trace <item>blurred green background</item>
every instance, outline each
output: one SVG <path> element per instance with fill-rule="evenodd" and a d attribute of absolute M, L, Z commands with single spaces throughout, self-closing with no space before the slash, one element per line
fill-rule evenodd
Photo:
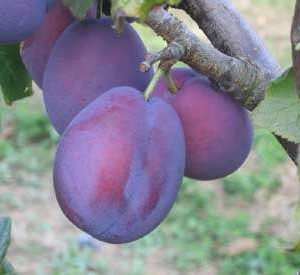
<path fill-rule="evenodd" d="M 295 274 L 300 268 L 300 255 L 292 254 L 283 249 L 298 235 L 293 217 L 293 210 L 299 193 L 297 181 L 296 169 L 272 136 L 262 129 L 256 129 L 255 140 L 253 151 L 243 167 L 236 173 L 224 179 L 211 182 L 196 182 L 188 179 L 184 180 L 179 198 L 171 213 L 159 228 L 144 238 L 131 244 L 114 246 L 84 239 L 78 230 L 66 220 L 56 203 L 51 180 L 52 162 L 58 138 L 45 116 L 40 92 L 38 90 L 33 97 L 8 108 L 0 101 L 0 215 L 10 215 L 13 219 L 13 228 L 12 243 L 8 257 L 20 274 L 121 274 L 143 274 L 174 275 L 178 274 L 221 275 L 243 274 L 247 275 L 266 274 L 270 275 Z M 235 0 L 233 1 L 253 25 L 282 66 L 287 67 L 291 62 L 290 54 L 289 35 L 294 2 L 289 0 Z M 149 49 L 160 50 L 165 44 L 148 29 L 137 26 Z M 187 16 L 180 13 L 179 16 L 187 22 L 193 31 L 203 36 Z M 79 237 L 86 246 L 80 246 Z"/>

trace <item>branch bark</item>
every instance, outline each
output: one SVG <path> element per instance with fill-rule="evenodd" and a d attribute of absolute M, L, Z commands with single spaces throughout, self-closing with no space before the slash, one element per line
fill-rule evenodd
<path fill-rule="evenodd" d="M 300 95 L 300 44 L 300 0 L 297 0 L 292 24 L 291 33 L 292 56 L 293 62 L 293 67 L 296 78 L 296 84 L 298 92 L 299 97 Z M 296 158 L 298 161 L 299 148 L 299 144 L 294 146 L 294 151 L 296 154 Z"/>
<path fill-rule="evenodd" d="M 218 83 L 221 88 L 231 93 L 235 99 L 239 101 L 242 105 L 251 110 L 264 98 L 264 92 L 268 83 L 268 78 L 261 72 L 256 64 L 252 63 L 246 58 L 233 57 L 225 54 L 215 48 L 211 45 L 203 42 L 195 35 L 191 32 L 183 22 L 166 11 L 161 6 L 152 10 L 146 23 L 159 35 L 165 39 L 169 43 L 175 42 L 181 45 L 185 50 L 185 52 L 181 59 L 185 63 L 195 70 L 209 77 Z"/>
<path fill-rule="evenodd" d="M 295 8 L 295 12 L 294 14 L 291 32 L 292 55 L 293 59 L 293 64 L 294 70 L 296 77 L 296 84 L 298 89 L 299 97 L 300 95 L 300 46 L 300 0 L 297 0 Z"/>
<path fill-rule="evenodd" d="M 195 21 L 203 31 L 214 46 L 219 50 L 228 55 L 236 57 L 239 56 L 249 59 L 256 63 L 261 71 L 265 73 L 268 80 L 275 78 L 280 75 L 281 71 L 280 67 L 273 57 L 272 57 L 262 41 L 247 22 L 229 0 L 184 0 L 181 5 L 180 8 L 184 9 Z"/>

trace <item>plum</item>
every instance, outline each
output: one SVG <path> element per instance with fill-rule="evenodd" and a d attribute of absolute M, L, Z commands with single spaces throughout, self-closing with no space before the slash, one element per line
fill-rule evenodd
<path fill-rule="evenodd" d="M 61 0 L 57 0 L 53 2 L 50 10 L 47 15 L 42 25 L 39 30 L 23 42 L 21 49 L 21 54 L 23 62 L 25 65 L 32 78 L 42 90 L 43 79 L 45 67 L 48 61 L 51 52 L 56 42 L 63 32 L 69 25 L 75 21 L 75 19 L 71 13 L 69 9 L 62 4 Z M 93 5 L 92 8 L 87 11 L 86 18 L 94 18 L 96 15 L 96 5 Z"/>
<path fill-rule="evenodd" d="M 147 73 L 142 73 L 139 69 L 139 65 L 145 58 L 147 52 L 139 36 L 129 24 L 125 25 L 124 33 L 120 36 L 115 33 L 111 27 L 112 21 L 110 17 L 103 17 L 101 20 L 91 19 L 73 23 L 66 29 L 55 45 L 47 63 L 45 70 L 43 86 L 44 92 L 44 101 L 50 120 L 58 132 L 62 133 L 74 116 L 92 101 L 106 91 L 114 87 L 121 86 L 131 86 L 141 90 L 145 89 L 153 74 L 152 69 Z"/>
<path fill-rule="evenodd" d="M 46 4 L 45 0 L 0 0 L 0 44 L 9 44 L 18 43 L 25 39 L 34 33 L 41 25 L 46 15 Z"/>
<path fill-rule="evenodd" d="M 47 11 L 51 10 L 51 8 L 60 0 L 46 0 L 46 11 L 49 12 Z"/>
<path fill-rule="evenodd" d="M 171 72 L 179 90 L 176 95 L 172 95 L 168 90 L 165 79 L 160 80 L 153 94 L 166 100 L 177 112 L 180 118 L 184 132 L 186 144 L 186 164 L 185 175 L 199 180 L 210 180 L 224 177 L 236 171 L 243 163 L 250 152 L 253 138 L 253 128 L 247 111 L 226 93 L 214 87 L 210 81 L 202 75 L 197 73 L 190 69 L 176 69 Z"/>
<path fill-rule="evenodd" d="M 45 20 L 39 30 L 30 37 L 23 42 L 21 49 L 21 53 L 22 59 L 33 80 L 35 81 L 40 88 L 42 88 L 44 70 L 49 57 L 53 47 L 55 43 L 63 32 L 74 20 L 74 19 L 70 12 L 60 1 L 56 1 L 56 2 L 52 9 L 48 13 Z"/>
<path fill-rule="evenodd" d="M 157 227 L 169 212 L 176 199 L 183 176 L 185 164 L 185 147 L 183 131 L 178 116 L 175 111 L 169 104 L 158 98 L 153 98 L 146 102 L 142 93 L 134 88 L 125 86 L 114 88 L 101 95 L 79 113 L 68 126 L 61 139 L 55 159 L 54 168 L 54 184 L 57 200 L 62 210 L 69 220 L 81 229 L 99 240 L 111 243 L 123 243 L 133 241 L 145 235 Z"/>

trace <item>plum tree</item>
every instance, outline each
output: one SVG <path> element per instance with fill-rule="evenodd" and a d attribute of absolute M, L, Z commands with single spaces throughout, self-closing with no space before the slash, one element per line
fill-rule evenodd
<path fill-rule="evenodd" d="M 242 164 L 247 157 L 251 149 L 253 134 L 253 129 L 247 111 L 229 96 L 229 95 L 213 86 L 207 78 L 189 69 L 175 69 L 172 73 L 175 82 L 179 88 L 179 92 L 173 96 L 168 90 L 167 83 L 163 78 L 159 83 L 156 88 L 154 95 L 164 98 L 177 112 L 180 118 L 184 130 L 186 145 L 186 164 L 185 175 L 189 177 L 201 180 L 210 180 L 224 177 L 236 171 Z"/>
<path fill-rule="evenodd" d="M 25 40 L 22 46 L 21 53 L 22 59 L 33 80 L 35 81 L 40 88 L 42 88 L 44 70 L 49 57 L 53 47 L 55 43 L 58 39 L 62 33 L 74 20 L 74 19 L 69 10 L 62 4 L 60 0 L 56 0 L 52 9 L 48 13 L 42 25 L 37 32 L 35 32 L 32 36 Z"/>
<path fill-rule="evenodd" d="M 62 133 L 74 116 L 86 106 L 94 99 L 109 89 L 118 86 L 132 86 L 140 90 L 144 90 L 154 72 L 142 73 L 139 69 L 139 65 L 145 58 L 146 54 L 146 50 L 139 36 L 129 24 L 125 25 L 124 33 L 120 36 L 115 33 L 111 27 L 112 21 L 107 17 L 103 17 L 101 20 L 91 19 L 80 22 L 75 22 L 66 29 L 55 45 L 46 66 L 43 85 L 44 91 L 44 100 L 49 117 L 58 132 Z"/>
<path fill-rule="evenodd" d="M 54 185 L 57 199 L 65 215 L 78 227 L 99 240 L 114 243 L 121 243 L 133 241 L 145 235 L 157 227 L 166 216 L 176 199 L 183 176 L 185 163 L 185 148 L 183 131 L 177 114 L 171 106 L 159 98 L 154 98 L 146 101 L 142 93 L 133 88 L 124 86 L 114 88 L 100 96 L 78 114 L 69 125 L 63 135 L 55 158 L 54 171 Z"/>
<path fill-rule="evenodd" d="M 0 0 L 0 44 L 11 44 L 20 42 L 28 37 L 32 34 L 39 28 L 43 21 L 45 17 L 46 13 L 46 4 L 45 0 L 17 0 L 13 1 L 9 0 Z"/>

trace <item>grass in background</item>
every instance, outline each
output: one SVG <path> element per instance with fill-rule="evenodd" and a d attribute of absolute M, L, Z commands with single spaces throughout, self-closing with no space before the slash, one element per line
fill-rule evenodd
<path fill-rule="evenodd" d="M 265 5 L 270 7 L 271 8 L 277 7 L 290 8 L 290 6 L 295 4 L 295 0 L 251 0 L 251 3 L 254 5 Z"/>
<path fill-rule="evenodd" d="M 266 130 L 258 129 L 255 133 L 254 145 L 256 156 L 258 163 L 252 170 L 242 169 L 235 173 L 223 179 L 224 190 L 231 195 L 238 195 L 245 199 L 249 200 L 253 199 L 255 192 L 262 188 L 266 188 L 271 192 L 276 190 L 281 184 L 280 179 L 280 175 L 278 171 L 279 166 L 288 161 L 288 157 L 281 146 L 272 134 Z"/>

